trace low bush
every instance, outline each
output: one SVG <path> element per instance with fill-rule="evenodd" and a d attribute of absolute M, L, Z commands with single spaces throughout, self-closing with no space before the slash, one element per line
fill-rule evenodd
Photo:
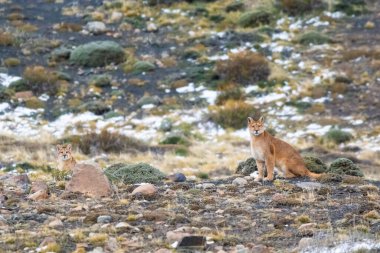
<path fill-rule="evenodd" d="M 242 14 L 238 21 L 238 24 L 243 27 L 256 27 L 260 25 L 263 25 L 271 23 L 271 22 L 274 18 L 275 13 L 274 12 L 271 8 L 260 7 L 252 11 L 246 12 Z"/>
<path fill-rule="evenodd" d="M 332 128 L 323 136 L 323 140 L 327 141 L 328 142 L 332 142 L 338 145 L 338 144 L 345 143 L 351 140 L 353 137 L 350 133 L 336 128 Z"/>
<path fill-rule="evenodd" d="M 279 0 L 278 3 L 278 7 L 283 11 L 291 15 L 303 15 L 313 11 L 319 11 L 323 10 L 326 6 L 322 0 Z"/>
<path fill-rule="evenodd" d="M 145 144 L 138 140 L 134 138 L 130 137 L 117 133 L 113 133 L 103 129 L 100 133 L 92 132 L 81 136 L 77 135 L 69 136 L 61 140 L 60 139 L 60 143 L 71 143 L 79 148 L 84 154 L 88 154 L 100 152 L 113 153 L 130 152 L 145 151 L 149 149 Z"/>
<path fill-rule="evenodd" d="M 54 95 L 57 93 L 58 89 L 59 88 L 57 83 L 58 79 L 57 75 L 53 72 L 49 70 L 42 66 L 30 66 L 25 69 L 23 73 L 23 79 L 25 82 L 27 88 L 32 91 L 36 94 L 48 93 L 50 95 Z"/>
<path fill-rule="evenodd" d="M 224 61 L 223 60 L 217 61 L 215 71 L 220 78 L 227 81 L 234 82 L 244 85 L 248 85 L 260 81 L 266 81 L 270 73 L 270 69 L 267 60 L 261 55 L 257 53 L 250 51 L 243 51 L 238 53 L 229 55 L 229 59 Z"/>
<path fill-rule="evenodd" d="M 315 31 L 311 31 L 301 35 L 298 40 L 299 43 L 305 45 L 315 44 L 316 45 L 328 43 L 332 41 L 329 37 L 320 33 Z"/>
<path fill-rule="evenodd" d="M 329 173 L 331 173 L 341 175 L 346 175 L 362 177 L 364 176 L 363 173 L 360 168 L 349 159 L 345 158 L 338 158 L 331 163 L 327 171 Z"/>
<path fill-rule="evenodd" d="M 251 105 L 244 102 L 238 101 L 234 101 L 230 100 L 225 103 L 224 106 L 217 107 L 211 110 L 210 116 L 211 120 L 220 125 L 224 128 L 228 128 L 239 129 L 246 127 L 247 118 L 253 114 L 257 113 L 255 108 Z"/>
<path fill-rule="evenodd" d="M 252 173 L 258 170 L 257 167 L 256 162 L 254 158 L 248 158 L 246 161 L 240 162 L 235 172 L 237 174 L 241 174 L 247 176 L 248 176 Z"/>
<path fill-rule="evenodd" d="M 109 180 L 113 182 L 127 184 L 148 183 L 152 183 L 154 184 L 162 182 L 166 178 L 165 174 L 156 168 L 146 163 L 130 164 L 118 163 L 120 164 L 115 164 L 110 166 L 105 170 L 105 174 L 109 179 Z"/>
<path fill-rule="evenodd" d="M 324 173 L 326 172 L 328 168 L 326 164 L 320 159 L 316 157 L 312 156 L 304 156 L 303 159 L 308 170 L 312 172 L 320 174 L 320 173 Z"/>

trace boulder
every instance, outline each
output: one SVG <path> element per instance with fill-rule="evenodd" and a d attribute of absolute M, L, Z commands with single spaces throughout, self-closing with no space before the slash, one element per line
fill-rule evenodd
<path fill-rule="evenodd" d="M 124 49 L 117 43 L 113 41 L 95 41 L 79 46 L 73 50 L 70 56 L 70 63 L 86 67 L 99 67 L 104 66 L 108 64 L 113 63 L 117 64 L 122 62 L 125 60 L 125 56 Z"/>
<path fill-rule="evenodd" d="M 34 201 L 39 200 L 47 199 L 49 196 L 49 190 L 48 186 L 45 182 L 41 181 L 35 181 L 37 182 L 33 182 L 31 188 L 30 193 L 27 199 L 36 200 Z"/>
<path fill-rule="evenodd" d="M 133 196 L 137 196 L 139 195 L 145 197 L 153 197 L 157 193 L 157 189 L 154 185 L 147 183 L 149 184 L 144 184 L 139 186 L 133 190 L 132 195 Z"/>
<path fill-rule="evenodd" d="M 30 182 L 29 178 L 27 174 L 23 174 L 17 175 L 6 174 L 6 175 L 0 177 L 0 182 L 3 182 L 3 184 L 6 190 L 11 190 L 17 192 L 15 193 L 23 194 L 27 192 L 29 190 Z"/>
<path fill-rule="evenodd" d="M 101 169 L 95 166 L 86 164 L 79 164 L 74 167 L 72 177 L 66 186 L 66 193 L 75 192 L 81 193 L 88 196 L 96 198 L 108 196 L 112 195 L 112 191 L 110 183 L 107 177 L 106 177 Z"/>
<path fill-rule="evenodd" d="M 241 174 L 247 176 L 248 176 L 257 170 L 256 162 L 254 158 L 248 158 L 246 161 L 240 162 L 235 172 L 237 174 Z"/>

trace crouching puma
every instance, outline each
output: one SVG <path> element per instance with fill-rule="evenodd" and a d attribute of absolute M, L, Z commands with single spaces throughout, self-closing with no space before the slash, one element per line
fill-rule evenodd
<path fill-rule="evenodd" d="M 265 167 L 267 171 L 267 177 L 264 178 L 265 181 L 272 181 L 274 178 L 274 168 L 275 166 L 283 172 L 285 178 L 301 177 L 306 176 L 315 179 L 319 178 L 322 174 L 315 174 L 307 169 L 303 160 L 299 153 L 289 144 L 279 139 L 274 137 L 265 130 L 263 116 L 257 121 L 248 116 L 248 128 L 250 135 L 251 156 L 256 160 L 258 171 L 258 176 L 254 181 L 259 181 L 263 180 L 264 171 Z"/>

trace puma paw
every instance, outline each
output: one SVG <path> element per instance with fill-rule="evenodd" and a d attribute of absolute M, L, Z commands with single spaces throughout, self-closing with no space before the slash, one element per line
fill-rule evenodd
<path fill-rule="evenodd" d="M 273 181 L 273 177 L 265 177 L 264 179 L 264 183 L 265 182 Z"/>

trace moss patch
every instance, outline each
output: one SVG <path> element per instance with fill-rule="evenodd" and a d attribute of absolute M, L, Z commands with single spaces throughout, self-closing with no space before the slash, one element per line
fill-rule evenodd
<path fill-rule="evenodd" d="M 315 173 L 324 173 L 326 172 L 328 168 L 326 164 L 320 159 L 316 157 L 312 156 L 304 156 L 303 159 L 308 170 Z"/>
<path fill-rule="evenodd" d="M 110 180 L 114 182 L 122 183 L 126 184 L 147 183 L 157 183 L 161 182 L 166 178 L 165 174 L 156 168 L 146 163 L 130 164 L 120 163 L 112 165 L 105 170 L 105 173 Z"/>
<path fill-rule="evenodd" d="M 347 175 L 363 177 L 364 176 L 360 168 L 350 160 L 346 158 L 339 158 L 334 161 L 331 164 L 327 171 L 327 172 L 342 175 Z"/>

